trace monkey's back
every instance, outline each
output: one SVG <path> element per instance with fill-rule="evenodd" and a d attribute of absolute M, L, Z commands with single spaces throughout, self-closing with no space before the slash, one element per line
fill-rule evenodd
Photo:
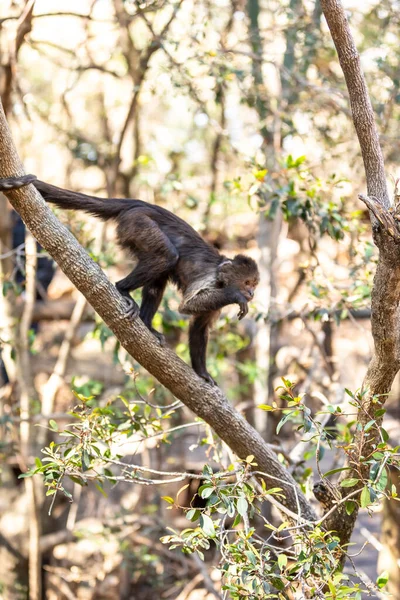
<path fill-rule="evenodd" d="M 166 209 L 156 205 L 152 205 L 143 201 L 129 201 L 136 203 L 126 212 L 125 221 L 133 218 L 138 223 L 143 215 L 149 217 L 165 235 L 179 254 L 178 260 L 170 272 L 170 278 L 185 294 L 189 284 L 193 285 L 194 281 L 199 282 L 200 288 L 203 281 L 208 281 L 215 272 L 216 266 L 221 262 L 222 258 L 218 250 L 205 241 L 191 226 L 182 219 Z M 118 230 L 125 220 L 119 219 Z M 135 250 L 132 246 L 131 250 L 135 255 Z M 130 239 L 134 244 L 134 238 Z"/>
<path fill-rule="evenodd" d="M 48 202 L 53 203 L 64 209 L 81 210 L 105 220 L 113 220 L 117 222 L 117 235 L 122 246 L 136 255 L 143 253 L 136 242 L 138 237 L 145 241 L 146 250 L 151 256 L 152 252 L 152 240 L 160 242 L 158 237 L 149 220 L 167 237 L 166 244 L 170 243 L 180 257 L 170 272 L 170 279 L 175 282 L 182 291 L 187 290 L 188 282 L 208 280 L 211 273 L 215 272 L 215 268 L 223 259 L 218 250 L 205 241 L 188 223 L 167 209 L 138 199 L 100 198 L 60 188 L 39 180 L 32 182 Z M 158 260 L 157 254 L 163 251 L 155 249 L 153 260 Z"/>

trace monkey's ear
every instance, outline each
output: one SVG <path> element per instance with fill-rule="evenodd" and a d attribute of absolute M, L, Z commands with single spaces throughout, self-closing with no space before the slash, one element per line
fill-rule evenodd
<path fill-rule="evenodd" d="M 224 285 L 228 283 L 230 279 L 230 276 L 233 264 L 232 260 L 228 259 L 225 259 L 218 265 L 217 270 L 217 280 Z"/>
<path fill-rule="evenodd" d="M 233 260 L 225 258 L 218 266 L 218 271 L 223 267 L 227 265 L 231 265 Z"/>

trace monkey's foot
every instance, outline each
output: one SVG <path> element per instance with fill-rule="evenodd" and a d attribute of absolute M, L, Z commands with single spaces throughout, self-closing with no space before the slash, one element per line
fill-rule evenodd
<path fill-rule="evenodd" d="M 122 296 L 123 300 L 126 306 L 126 310 L 124 313 L 124 318 L 128 319 L 133 320 L 137 318 L 139 314 L 139 308 L 135 301 L 131 298 L 130 297 Z"/>
<path fill-rule="evenodd" d="M 153 335 L 157 338 L 161 347 L 164 347 L 166 344 L 166 340 L 164 335 L 151 327 L 149 327 L 149 329 Z"/>

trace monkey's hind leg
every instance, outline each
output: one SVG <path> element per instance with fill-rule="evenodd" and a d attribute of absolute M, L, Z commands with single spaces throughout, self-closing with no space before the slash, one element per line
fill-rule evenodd
<path fill-rule="evenodd" d="M 142 287 L 144 288 L 140 316 L 143 315 L 146 326 L 152 331 L 151 322 L 160 303 L 169 274 L 179 260 L 179 253 L 168 237 L 164 234 L 158 226 L 143 210 L 136 208 L 127 212 L 119 222 L 117 231 L 118 239 L 122 246 L 131 250 L 138 259 L 138 264 L 128 276 L 116 283 L 117 290 L 130 302 L 130 292 Z M 129 308 L 126 316 L 131 316 Z"/>
<path fill-rule="evenodd" d="M 161 278 L 148 285 L 144 286 L 142 292 L 142 299 L 140 311 L 140 317 L 144 323 L 153 334 L 159 341 L 161 346 L 165 346 L 165 339 L 164 335 L 156 330 L 152 326 L 152 322 L 160 304 L 164 293 L 168 277 L 161 277 Z"/>

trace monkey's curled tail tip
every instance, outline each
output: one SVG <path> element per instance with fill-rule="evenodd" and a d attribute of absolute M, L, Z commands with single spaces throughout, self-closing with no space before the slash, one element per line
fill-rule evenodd
<path fill-rule="evenodd" d="M 30 174 L 25 175 L 0 179 L 0 191 L 8 191 L 21 188 L 28 185 L 37 179 L 36 175 Z"/>

